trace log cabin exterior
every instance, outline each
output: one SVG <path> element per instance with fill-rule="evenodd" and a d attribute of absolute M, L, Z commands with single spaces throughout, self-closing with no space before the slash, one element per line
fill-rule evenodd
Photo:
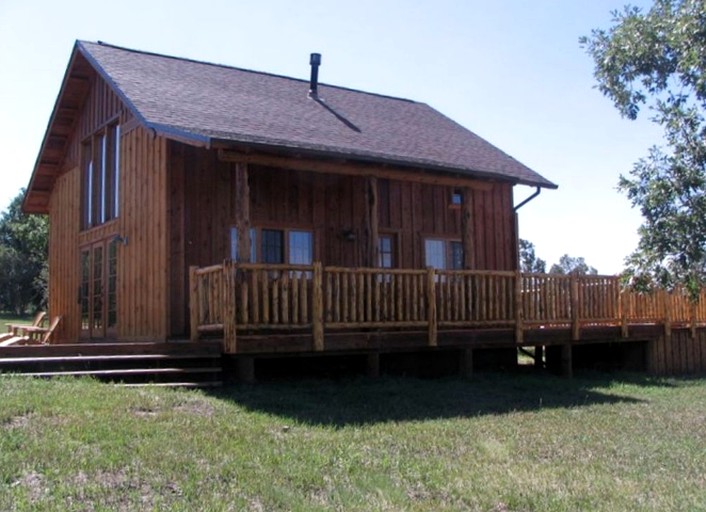
<path fill-rule="evenodd" d="M 63 316 L 57 340 L 104 339 L 131 341 L 185 338 L 194 328 L 190 267 L 208 267 L 232 259 L 242 263 L 303 266 L 297 277 L 310 282 L 315 264 L 332 269 L 386 269 L 417 272 L 431 266 L 442 270 L 499 271 L 511 276 L 518 270 L 517 229 L 513 192 L 515 184 L 554 189 L 556 185 L 425 104 L 291 78 L 131 50 L 100 43 L 76 41 L 24 201 L 24 211 L 50 215 L 49 284 L 49 314 Z M 413 290 L 417 278 L 409 278 L 409 291 Z M 346 297 L 355 290 L 339 289 Z"/>

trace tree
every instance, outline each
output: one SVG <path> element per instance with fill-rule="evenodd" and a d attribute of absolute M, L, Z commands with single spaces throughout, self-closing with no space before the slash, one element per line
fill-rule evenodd
<path fill-rule="evenodd" d="M 546 273 L 546 264 L 545 260 L 536 257 L 534 244 L 524 239 L 520 239 L 519 242 L 520 270 L 527 273 Z"/>
<path fill-rule="evenodd" d="M 643 285 L 657 284 L 670 287 L 681 283 L 695 296 L 706 282 L 706 120 L 706 2 L 702 0 L 657 0 L 648 12 L 627 5 L 622 12 L 613 12 L 613 26 L 607 30 L 593 30 L 590 36 L 581 38 L 580 42 L 595 62 L 595 75 L 600 91 L 612 100 L 622 115 L 630 119 L 636 119 L 644 106 L 652 112 L 651 120 L 663 128 L 665 147 L 651 147 L 646 157 L 635 163 L 628 176 L 621 176 L 618 187 L 641 212 L 644 221 L 639 230 L 640 239 L 637 249 L 626 261 L 626 274 L 634 284 Z"/>
<path fill-rule="evenodd" d="M 572 274 L 572 273 L 580 275 L 595 275 L 599 272 L 593 267 L 588 265 L 583 257 L 572 257 L 565 253 L 560 259 L 558 263 L 552 265 L 550 269 L 550 273 L 555 274 Z"/>
<path fill-rule="evenodd" d="M 46 217 L 42 216 L 24 214 L 21 210 L 21 205 L 24 195 L 23 189 L 13 200 L 8 208 L 0 217 L 0 309 L 9 309 L 18 315 L 24 313 L 29 307 L 40 308 L 46 306 L 47 292 L 47 257 L 48 223 Z"/>

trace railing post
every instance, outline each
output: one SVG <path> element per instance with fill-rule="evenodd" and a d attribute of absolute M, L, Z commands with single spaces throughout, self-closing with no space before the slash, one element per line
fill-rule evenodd
<path fill-rule="evenodd" d="M 662 289 L 661 293 L 663 301 L 664 316 L 663 314 L 664 330 L 665 342 L 670 343 L 672 336 L 672 321 L 671 300 L 670 296 L 666 290 Z"/>
<path fill-rule="evenodd" d="M 199 307 L 200 305 L 200 301 L 198 291 L 198 283 L 197 266 L 189 266 L 189 301 L 190 323 L 190 341 L 198 341 L 199 334 L 198 331 L 198 326 L 200 315 Z"/>
<path fill-rule="evenodd" d="M 577 274 L 572 273 L 570 280 L 571 292 L 572 325 L 572 340 L 576 341 L 580 339 L 580 329 L 579 306 L 579 286 Z"/>
<path fill-rule="evenodd" d="M 432 267 L 427 267 L 427 299 L 428 321 L 428 342 L 429 346 L 437 346 L 437 315 L 436 294 L 435 269 Z"/>
<path fill-rule="evenodd" d="M 222 299 L 222 316 L 224 337 L 223 348 L 225 353 L 234 355 L 237 351 L 236 328 L 237 319 L 236 316 L 236 303 L 235 276 L 236 270 L 232 261 L 226 260 L 223 264 Z"/>
<path fill-rule="evenodd" d="M 323 312 L 323 271 L 321 262 L 313 262 L 313 272 L 312 325 L 313 342 L 315 351 L 324 351 L 324 335 Z"/>
<path fill-rule="evenodd" d="M 625 338 L 629 337 L 629 332 L 628 315 L 629 305 L 625 303 L 629 300 L 629 293 L 627 290 L 623 290 L 620 294 L 620 298 L 619 305 L 620 308 L 619 313 L 621 324 L 621 336 Z"/>
<path fill-rule="evenodd" d="M 515 277 L 515 295 L 514 299 L 515 307 L 515 340 L 518 345 L 524 342 L 523 321 L 522 284 L 522 274 L 520 270 L 517 270 Z"/>

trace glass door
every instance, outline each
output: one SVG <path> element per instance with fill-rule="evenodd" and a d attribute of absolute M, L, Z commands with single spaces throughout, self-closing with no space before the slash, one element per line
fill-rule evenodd
<path fill-rule="evenodd" d="M 113 241 L 102 241 L 81 249 L 80 262 L 81 271 L 80 296 L 81 326 L 81 339 L 96 339 L 115 338 L 117 333 L 117 243 Z"/>

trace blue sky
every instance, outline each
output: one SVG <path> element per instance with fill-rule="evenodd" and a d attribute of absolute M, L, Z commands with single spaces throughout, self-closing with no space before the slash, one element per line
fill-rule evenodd
<path fill-rule="evenodd" d="M 660 132 L 645 119 L 635 122 L 622 120 L 610 102 L 594 89 L 591 60 L 578 45 L 579 36 L 589 34 L 591 29 L 610 25 L 610 11 L 621 8 L 624 2 L 607 0 L 500 0 L 493 2 L 470 0 L 361 0 L 239 1 L 123 0 L 119 3 L 71 0 L 0 0 L 0 211 L 27 184 L 75 39 L 98 40 L 128 47 L 298 77 L 308 78 L 308 53 L 322 52 L 321 82 L 413 99 L 428 103 L 559 185 L 557 191 L 546 191 L 520 210 L 520 235 L 536 244 L 538 255 L 552 264 L 564 253 L 583 257 L 602 273 L 620 272 L 624 257 L 636 247 L 640 215 L 615 189 L 620 173 L 627 173 L 650 145 L 660 142 Z M 534 191 L 529 187 L 515 187 L 516 204 Z M 631 4 L 648 8 L 651 2 L 642 0 Z"/>

